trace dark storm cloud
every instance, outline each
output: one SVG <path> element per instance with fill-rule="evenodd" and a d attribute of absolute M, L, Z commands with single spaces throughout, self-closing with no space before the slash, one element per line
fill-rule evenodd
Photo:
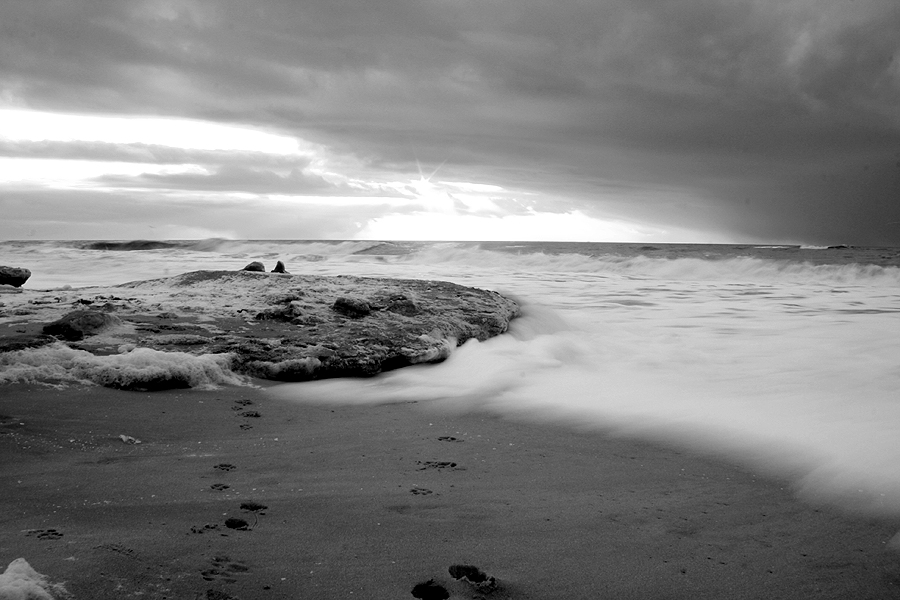
<path fill-rule="evenodd" d="M 732 231 L 738 238 L 857 243 L 900 243 L 900 155 L 900 15 L 895 0 L 794 0 L 734 2 L 724 0 L 504 2 L 452 0 L 193 2 L 36 2 L 13 0 L 0 6 L 0 98 L 45 109 L 186 116 L 261 125 L 295 134 L 359 158 L 367 167 L 417 174 L 416 162 L 442 166 L 441 177 L 490 183 L 561 197 L 601 214 L 689 228 Z"/>

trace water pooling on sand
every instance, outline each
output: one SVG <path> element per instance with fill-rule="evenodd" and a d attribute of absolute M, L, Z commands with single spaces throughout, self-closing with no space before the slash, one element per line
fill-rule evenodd
<path fill-rule="evenodd" d="M 373 243 L 226 243 L 211 249 L 177 248 L 121 253 L 68 249 L 54 255 L 54 268 L 61 274 L 69 257 L 85 271 L 69 285 L 91 284 L 90 256 L 105 257 L 103 272 L 92 275 L 107 282 L 109 264 L 115 264 L 119 281 L 171 274 L 197 269 L 238 268 L 251 260 L 285 260 L 290 271 L 328 275 L 340 274 L 439 279 L 496 290 L 517 297 L 525 308 L 509 335 L 463 346 L 444 364 L 403 369 L 368 380 L 338 380 L 278 386 L 272 393 L 299 401 L 366 403 L 418 400 L 449 411 L 480 409 L 527 419 L 558 421 L 685 444 L 724 454 L 759 469 L 792 477 L 805 493 L 860 509 L 900 514 L 900 356 L 896 342 L 900 326 L 900 271 L 897 251 L 859 253 L 864 261 L 877 254 L 885 266 L 852 264 L 852 251 L 818 250 L 845 253 L 834 265 L 786 250 L 783 258 L 776 249 L 732 248 L 723 255 L 703 246 L 665 247 L 666 252 L 616 247 L 614 256 L 598 245 L 553 247 L 554 255 L 538 244 L 498 252 L 463 244 L 416 245 L 410 253 L 365 252 Z"/>

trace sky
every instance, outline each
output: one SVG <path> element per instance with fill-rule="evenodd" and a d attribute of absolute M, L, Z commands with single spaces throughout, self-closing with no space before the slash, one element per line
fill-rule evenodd
<path fill-rule="evenodd" d="M 900 245 L 900 4 L 895 0 L 411 0 L 127 0 L 3 0 L 0 11 L 0 239 L 455 239 Z"/>

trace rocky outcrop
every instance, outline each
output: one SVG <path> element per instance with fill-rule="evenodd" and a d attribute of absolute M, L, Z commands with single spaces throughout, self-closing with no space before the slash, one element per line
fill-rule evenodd
<path fill-rule="evenodd" d="M 285 266 L 283 262 L 279 260 L 279 261 L 276 262 L 276 266 L 273 268 L 272 273 L 276 273 L 287 274 L 287 272 Z"/>
<path fill-rule="evenodd" d="M 438 281 L 298 275 L 274 276 L 268 273 L 199 271 L 167 279 L 127 284 L 131 292 L 171 287 L 175 296 L 191 297 L 197 310 L 166 319 L 163 327 L 149 322 L 139 324 L 138 346 L 198 353 L 229 353 L 236 357 L 232 369 L 252 376 L 275 380 L 296 381 L 345 376 L 368 376 L 403 366 L 444 360 L 456 346 L 472 338 L 482 341 L 505 332 L 518 311 L 516 302 L 495 292 Z M 215 304 L 238 306 L 237 314 L 214 310 Z M 202 322 L 215 317 L 216 327 Z M 190 344 L 180 343 L 189 336 Z"/>
<path fill-rule="evenodd" d="M 0 285 L 7 285 L 15 287 L 20 287 L 31 277 L 31 271 L 24 268 L 4 266 L 0 266 Z"/>
<path fill-rule="evenodd" d="M 171 368 L 171 360 L 155 353 L 152 360 L 163 365 L 158 369 L 130 369 L 127 384 L 114 377 L 96 377 L 97 383 L 125 389 L 159 389 L 192 385 L 192 369 L 225 369 L 221 382 L 236 373 L 270 380 L 298 381 L 347 376 L 368 376 L 404 366 L 445 360 L 457 345 L 471 339 L 484 340 L 505 332 L 518 311 L 516 302 L 497 293 L 440 281 L 279 274 L 243 271 L 199 271 L 163 279 L 135 282 L 104 288 L 87 288 L 35 299 L 33 292 L 19 294 L 6 308 L 6 323 L 0 318 L 0 336 L 10 343 L 0 343 L 0 352 L 25 350 L 61 340 L 71 348 L 110 358 L 149 350 L 186 353 L 177 362 L 185 367 L 184 372 Z"/>
<path fill-rule="evenodd" d="M 243 271 L 258 272 L 265 272 L 265 267 L 263 263 L 257 261 L 253 261 L 247 265 L 242 269 Z"/>
<path fill-rule="evenodd" d="M 42 333 L 70 341 L 79 341 L 88 336 L 95 335 L 121 323 L 119 318 L 108 313 L 92 310 L 77 310 L 67 314 L 60 319 L 44 326 Z"/>

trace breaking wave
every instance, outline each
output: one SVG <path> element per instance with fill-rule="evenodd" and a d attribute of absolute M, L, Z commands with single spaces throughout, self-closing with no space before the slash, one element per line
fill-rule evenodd
<path fill-rule="evenodd" d="M 54 385 L 79 384 L 93 384 L 120 389 L 143 391 L 147 390 L 194 387 L 204 389 L 212 389 L 221 385 L 248 385 L 248 380 L 231 371 L 232 356 L 228 354 L 195 355 L 179 352 L 165 352 L 144 348 L 137 348 L 114 355 L 98 356 L 82 350 L 74 349 L 58 342 L 45 347 L 15 351 L 0 354 L 0 384 L 19 383 L 42 383 Z"/>

